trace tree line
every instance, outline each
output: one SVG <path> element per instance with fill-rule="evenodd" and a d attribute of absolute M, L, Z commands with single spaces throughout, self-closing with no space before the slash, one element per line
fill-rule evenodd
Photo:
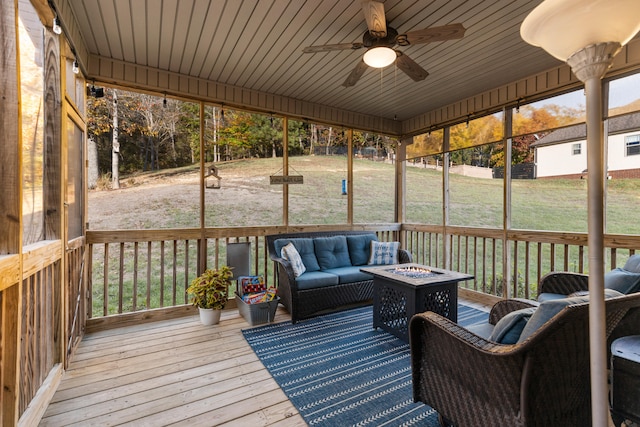
<path fill-rule="evenodd" d="M 200 159 L 200 104 L 141 93 L 105 88 L 103 98 L 88 97 L 87 119 L 88 137 L 97 153 L 97 170 L 99 175 L 112 174 L 112 188 L 118 188 L 119 174 L 124 174 L 173 168 L 197 164 Z M 283 119 L 277 116 L 240 111 L 207 104 L 204 112 L 205 162 L 217 162 L 250 158 L 280 157 L 283 153 Z M 450 127 L 451 161 L 456 164 L 465 164 L 482 167 L 504 167 L 503 121 L 493 114 Z M 549 105 L 539 108 L 524 106 L 514 114 L 513 123 L 515 137 L 512 143 L 513 164 L 533 162 L 533 153 L 529 146 L 545 134 L 545 130 L 561 127 L 583 120 L 583 110 Z M 307 155 L 344 155 L 347 151 L 347 136 L 344 129 L 297 120 L 288 120 L 288 147 L 290 156 Z M 381 135 L 354 131 L 353 139 L 355 155 L 367 158 L 388 159 L 394 154 L 397 140 Z M 443 131 L 439 130 L 416 137 L 408 150 L 408 158 L 422 157 L 426 153 L 442 153 Z M 434 154 L 437 159 L 442 160 L 442 154 Z"/>
<path fill-rule="evenodd" d="M 503 120 L 495 115 L 488 115 L 456 125 L 450 127 L 450 161 L 455 164 L 462 164 L 490 168 L 504 166 Z M 511 144 L 512 150 L 512 164 L 532 163 L 534 154 L 529 145 L 548 134 L 551 130 L 584 121 L 584 109 L 563 107 L 551 104 L 538 108 L 531 106 L 524 106 L 515 111 L 513 118 L 513 133 L 514 137 Z M 442 152 L 443 136 L 443 130 L 438 130 L 414 138 L 414 143 L 408 150 L 408 158 L 416 158 Z M 442 154 L 434 154 L 437 160 L 442 160 Z"/>
<path fill-rule="evenodd" d="M 105 88 L 103 98 L 87 97 L 87 125 L 88 137 L 97 154 L 97 171 L 98 175 L 112 174 L 112 187 L 117 188 L 120 173 L 127 174 L 193 165 L 200 161 L 200 119 L 199 104 L 141 93 Z M 220 106 L 204 105 L 205 162 L 215 162 L 251 158 L 279 157 L 283 154 L 283 121 L 281 117 L 229 109 Z M 347 135 L 343 129 L 297 120 L 288 120 L 288 139 L 289 155 L 328 155 L 345 154 L 347 149 Z M 395 152 L 396 141 L 386 136 L 354 131 L 354 151 L 364 156 L 386 157 Z"/>

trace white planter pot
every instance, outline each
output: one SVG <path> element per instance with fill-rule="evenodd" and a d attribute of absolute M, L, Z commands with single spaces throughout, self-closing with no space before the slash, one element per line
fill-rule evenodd
<path fill-rule="evenodd" d="M 219 323 L 221 314 L 221 310 L 199 308 L 200 320 L 203 325 L 214 325 Z"/>

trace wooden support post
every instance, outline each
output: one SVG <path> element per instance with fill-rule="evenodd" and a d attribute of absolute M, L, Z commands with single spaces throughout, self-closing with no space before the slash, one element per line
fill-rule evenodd
<path fill-rule="evenodd" d="M 353 224 L 354 217 L 353 206 L 353 160 L 354 162 L 353 153 L 353 129 L 347 129 L 348 156 L 347 171 L 347 223 L 351 225 Z"/>
<path fill-rule="evenodd" d="M 510 108 L 503 111 L 504 119 L 503 139 L 504 161 L 503 194 L 503 247 L 502 254 L 503 276 L 502 280 L 503 290 L 503 297 L 506 299 L 519 296 L 516 294 L 512 295 L 509 278 L 511 275 L 511 245 L 507 238 L 507 234 L 511 227 L 511 189 L 512 137 L 513 109 Z M 514 292 L 517 292 L 518 286 L 518 276 L 516 271 L 513 276 L 514 284 Z"/>
<path fill-rule="evenodd" d="M 20 141 L 19 80 L 19 71 L 17 57 L 17 1 L 1 1 L 0 6 L 0 44 L 3 50 L 3 59 L 0 63 L 0 92 L 2 99 L 0 106 L 0 157 L 0 180 L 2 187 L 0 194 L 0 256 L 20 253 L 21 243 L 21 175 L 20 155 L 21 149 Z M 1 350 L 0 365 L 0 425 L 16 425 L 18 420 L 20 361 L 20 277 L 18 280 L 0 291 L 0 346 Z M 4 268 L 13 268 L 15 263 L 3 263 Z M 18 258 L 19 270 L 23 269 Z M 2 269 L 0 276 L 4 274 Z"/>
<path fill-rule="evenodd" d="M 203 273 L 207 267 L 207 245 L 205 233 L 205 184 L 205 143 L 204 139 L 205 127 L 205 106 L 203 102 L 200 102 L 199 109 L 199 132 L 200 154 L 200 236 L 198 250 L 198 265 L 197 276 Z"/>
<path fill-rule="evenodd" d="M 449 150 L 450 144 L 450 127 L 445 127 L 443 137 L 443 148 L 444 152 L 443 159 L 443 177 L 442 186 L 443 196 L 443 203 L 442 207 L 443 211 L 443 215 L 442 219 L 443 223 L 443 240 L 442 244 L 443 252 L 443 268 L 447 269 L 450 268 L 450 264 L 449 253 L 451 245 L 450 242 L 450 237 L 447 230 L 449 222 L 450 194 L 449 174 L 450 154 Z"/>
<path fill-rule="evenodd" d="M 20 220 L 21 214 L 20 195 L 21 189 L 19 108 L 18 91 L 19 86 L 17 56 L 17 3 L 2 1 L 0 5 L 0 42 L 3 47 L 3 56 L 4 60 L 0 62 L 0 91 L 2 98 L 0 105 L 0 137 L 2 141 L 0 145 L 0 180 L 2 187 L 0 194 L 0 255 L 19 253 L 21 234 Z"/>
<path fill-rule="evenodd" d="M 288 144 L 288 117 L 284 116 L 282 121 L 283 131 L 283 176 L 289 176 L 289 167 Z M 289 225 L 288 205 L 289 207 L 289 187 L 287 183 L 283 183 L 283 215 L 282 222 L 285 227 Z"/>
<path fill-rule="evenodd" d="M 406 150 L 408 145 L 412 144 L 414 138 L 405 138 L 405 139 L 398 141 L 395 160 L 395 210 L 394 221 L 398 223 L 404 223 L 406 218 Z"/>

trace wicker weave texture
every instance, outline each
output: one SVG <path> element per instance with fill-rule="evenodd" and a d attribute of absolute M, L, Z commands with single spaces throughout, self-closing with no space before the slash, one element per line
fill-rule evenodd
<path fill-rule="evenodd" d="M 588 302 L 567 307 L 522 343 L 511 345 L 503 345 L 487 341 L 446 319 L 433 313 L 426 313 L 414 316 L 410 324 L 411 351 L 414 399 L 428 404 L 457 426 L 582 426 L 591 425 L 589 370 Z M 624 325 L 626 333 L 640 333 L 640 323 L 637 322 L 640 304 L 640 293 L 606 300 L 607 332 L 615 335 L 617 325 Z"/>
<path fill-rule="evenodd" d="M 538 289 L 538 296 L 542 293 L 551 293 L 555 294 L 568 295 L 575 292 L 588 290 L 588 275 L 578 273 L 564 272 L 551 272 L 542 277 Z"/>

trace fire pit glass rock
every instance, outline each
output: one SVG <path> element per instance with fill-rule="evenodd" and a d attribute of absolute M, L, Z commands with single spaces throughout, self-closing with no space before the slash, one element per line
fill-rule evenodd
<path fill-rule="evenodd" d="M 398 267 L 393 269 L 387 270 L 395 274 L 401 275 L 405 277 L 414 278 L 423 278 L 434 277 L 439 273 L 433 272 L 429 269 L 417 267 Z"/>

